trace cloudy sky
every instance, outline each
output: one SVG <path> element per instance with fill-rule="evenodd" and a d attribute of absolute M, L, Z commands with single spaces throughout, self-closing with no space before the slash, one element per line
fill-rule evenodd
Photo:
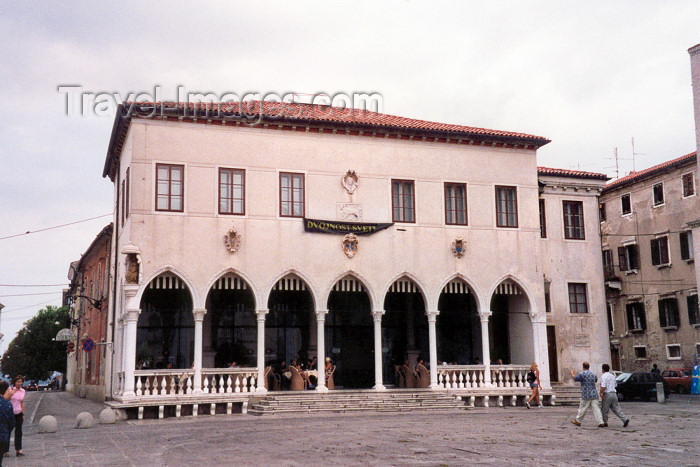
<path fill-rule="evenodd" d="M 688 48 L 700 42 L 700 1 L 493 1 L 427 2 L 412 1 L 354 2 L 208 2 L 208 6 L 192 7 L 183 2 L 123 2 L 94 6 L 59 6 L 54 2 L 8 3 L 0 14 L 0 109 L 0 303 L 5 305 L 0 322 L 2 352 L 19 328 L 44 305 L 60 305 L 60 290 L 67 285 L 68 263 L 77 259 L 111 217 L 113 185 L 101 177 L 113 116 L 66 112 L 66 93 L 58 90 L 62 86 L 80 87 L 85 93 L 152 93 L 157 85 L 166 98 L 174 98 L 178 85 L 190 92 L 237 93 L 380 93 L 385 113 L 422 119 L 537 134 L 553 140 L 538 152 L 539 165 L 602 172 L 615 177 L 614 148 L 618 148 L 620 177 L 633 169 L 631 138 L 635 138 L 635 165 L 637 170 L 695 151 L 695 144 Z"/>

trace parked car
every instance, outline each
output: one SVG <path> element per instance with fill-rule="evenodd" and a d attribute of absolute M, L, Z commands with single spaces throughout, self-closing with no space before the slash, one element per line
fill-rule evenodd
<path fill-rule="evenodd" d="M 49 390 L 50 382 L 50 380 L 49 379 L 45 379 L 43 380 L 39 380 L 37 383 L 37 388 L 38 390 L 42 390 L 44 391 Z"/>
<path fill-rule="evenodd" d="M 663 371 L 662 375 L 666 383 L 670 390 L 679 393 L 690 393 L 690 391 L 692 380 L 692 368 L 671 368 Z"/>
<path fill-rule="evenodd" d="M 623 373 L 616 378 L 618 398 L 621 400 L 631 400 L 638 397 L 644 400 L 656 399 L 656 383 L 661 382 L 664 386 L 664 393 L 668 395 L 668 385 L 664 380 L 660 373 L 646 372 L 636 372 L 632 373 Z"/>
<path fill-rule="evenodd" d="M 25 390 L 26 391 L 37 391 L 38 389 L 38 385 L 36 380 L 25 380 L 22 385 L 22 386 Z"/>

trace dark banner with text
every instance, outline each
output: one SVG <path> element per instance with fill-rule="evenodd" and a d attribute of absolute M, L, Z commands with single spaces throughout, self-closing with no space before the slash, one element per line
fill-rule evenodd
<path fill-rule="evenodd" d="M 368 223 L 346 222 L 311 219 L 303 218 L 305 231 L 310 232 L 321 233 L 342 234 L 369 235 L 381 230 L 385 229 L 393 225 L 393 223 Z"/>

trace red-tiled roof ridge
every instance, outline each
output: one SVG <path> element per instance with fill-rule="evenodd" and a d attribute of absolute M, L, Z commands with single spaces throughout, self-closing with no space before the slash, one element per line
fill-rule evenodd
<path fill-rule="evenodd" d="M 242 113 L 246 115 L 279 118 L 346 123 L 356 123 L 377 126 L 400 128 L 477 134 L 481 135 L 504 136 L 536 140 L 540 146 L 550 142 L 545 137 L 523 133 L 452 124 L 442 123 L 410 118 L 375 112 L 367 109 L 348 108 L 317 104 L 263 101 L 261 110 L 260 101 L 244 101 L 242 106 L 239 102 L 141 102 L 134 102 L 128 101 L 123 104 L 127 111 L 135 106 L 154 106 L 165 109 L 182 110 L 186 109 L 194 112 L 215 112 L 227 115 Z"/>
<path fill-rule="evenodd" d="M 666 168 L 689 161 L 697 157 L 697 152 L 692 152 L 685 155 L 656 165 L 643 170 L 631 173 L 624 177 L 622 177 L 607 184 L 603 190 L 607 191 L 614 189 L 620 186 L 625 186 L 632 183 L 652 176 Z"/>
<path fill-rule="evenodd" d="M 608 180 L 609 178 L 606 174 L 576 170 L 561 169 L 557 168 L 553 168 L 537 166 L 538 175 L 544 175 L 581 178 L 587 178 L 604 180 Z"/>

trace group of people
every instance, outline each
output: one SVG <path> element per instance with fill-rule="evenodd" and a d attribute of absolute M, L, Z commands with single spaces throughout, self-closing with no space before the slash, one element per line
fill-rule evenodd
<path fill-rule="evenodd" d="M 281 389 L 291 389 L 292 375 L 291 366 L 298 372 L 304 382 L 304 386 L 308 389 L 315 389 L 318 383 L 318 360 L 315 356 L 307 360 L 306 365 L 299 359 L 292 359 L 288 367 L 286 361 L 282 361 L 275 373 L 279 375 L 281 380 Z M 325 357 L 324 370 L 326 384 L 331 377 L 333 370 L 333 363 L 330 357 Z"/>
<path fill-rule="evenodd" d="M 0 381 L 0 394 L 4 397 L 0 397 L 0 467 L 2 464 L 2 458 L 9 455 L 10 439 L 11 433 L 14 428 L 15 432 L 14 445 L 17 458 L 25 455 L 22 450 L 22 429 L 24 418 L 24 404 L 25 390 L 21 387 L 24 381 L 24 377 L 19 375 L 14 377 L 12 388 L 7 381 Z"/>
<path fill-rule="evenodd" d="M 576 375 L 573 370 L 570 371 L 571 377 L 581 384 L 581 398 L 578 412 L 575 418 L 570 421 L 575 425 L 581 427 L 581 423 L 589 408 L 592 409 L 595 420 L 600 428 L 608 427 L 608 417 L 610 409 L 623 423 L 623 427 L 627 427 L 630 421 L 621 410 L 618 401 L 616 389 L 616 378 L 610 371 L 610 367 L 607 363 L 602 365 L 602 369 L 603 373 L 600 379 L 600 388 L 598 392 L 596 389 L 597 376 L 590 369 L 590 364 L 587 362 L 583 362 L 583 371 Z M 599 399 L 602 399 L 602 410 L 599 404 Z"/>
<path fill-rule="evenodd" d="M 415 366 L 411 368 L 407 359 L 404 361 L 403 365 L 395 367 L 399 377 L 399 381 L 397 381 L 397 387 L 416 388 L 426 388 L 430 386 L 430 378 L 428 368 L 425 362 L 422 358 L 418 358 Z"/>

